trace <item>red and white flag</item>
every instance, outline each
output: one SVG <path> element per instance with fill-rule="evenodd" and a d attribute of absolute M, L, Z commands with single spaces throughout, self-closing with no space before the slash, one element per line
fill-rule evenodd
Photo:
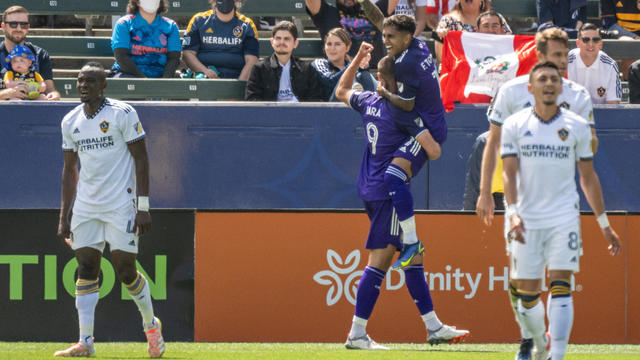
<path fill-rule="evenodd" d="M 507 81 L 521 75 L 527 74 L 537 61 L 536 51 L 534 36 L 526 35 L 499 35 L 468 32 L 450 31 L 444 39 L 440 81 L 442 101 L 446 111 L 450 113 L 453 109 L 455 101 L 466 103 L 475 102 L 488 102 L 497 92 L 500 86 Z"/>

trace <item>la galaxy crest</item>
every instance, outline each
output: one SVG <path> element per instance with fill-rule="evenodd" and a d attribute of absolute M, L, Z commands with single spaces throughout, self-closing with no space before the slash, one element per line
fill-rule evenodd
<path fill-rule="evenodd" d="M 109 122 L 108 122 L 105 120 L 99 124 L 100 129 L 103 133 L 107 133 L 109 129 Z"/>
<path fill-rule="evenodd" d="M 243 34 L 244 31 L 242 27 L 240 26 L 236 26 L 233 30 L 232 32 L 233 34 L 236 38 L 240 38 Z"/>
<path fill-rule="evenodd" d="M 606 92 L 606 89 L 602 86 L 601 86 L 597 88 L 597 92 L 598 96 L 602 97 L 605 96 Z M 640 0 L 637 0 L 639 1 L 640 1 Z"/>
<path fill-rule="evenodd" d="M 563 128 L 562 128 L 558 130 L 558 135 L 561 140 L 564 141 L 568 138 L 569 132 L 567 129 Z"/>

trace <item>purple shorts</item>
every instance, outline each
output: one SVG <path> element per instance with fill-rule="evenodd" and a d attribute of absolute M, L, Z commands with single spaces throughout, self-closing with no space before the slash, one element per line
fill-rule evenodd
<path fill-rule="evenodd" d="M 426 153 L 422 147 L 414 138 L 409 138 L 400 148 L 394 152 L 393 157 L 398 157 L 406 159 L 411 162 L 411 167 L 412 177 L 416 176 L 427 161 L 428 157 Z"/>
<path fill-rule="evenodd" d="M 365 248 L 370 249 L 378 249 L 385 248 L 390 244 L 394 246 L 398 249 L 402 249 L 402 244 L 400 240 L 400 234 L 401 232 L 398 218 L 391 200 L 365 201 L 365 208 L 370 221 L 370 228 Z"/>

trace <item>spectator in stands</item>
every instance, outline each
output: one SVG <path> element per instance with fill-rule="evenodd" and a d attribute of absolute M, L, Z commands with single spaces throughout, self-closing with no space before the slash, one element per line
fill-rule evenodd
<path fill-rule="evenodd" d="M 463 203 L 463 210 L 475 210 L 479 191 L 481 171 L 483 153 L 489 133 L 488 130 L 477 137 L 473 145 L 471 153 L 469 156 L 466 168 L 465 185 Z M 492 192 L 494 204 L 496 210 L 504 210 L 504 193 L 500 190 L 496 189 L 496 191 Z"/>
<path fill-rule="evenodd" d="M 5 74 L 3 80 L 6 87 L 10 89 L 22 85 L 26 86 L 28 92 L 27 97 L 32 100 L 46 100 L 44 93 L 46 89 L 46 85 L 42 77 L 38 72 L 34 70 L 35 57 L 33 53 L 28 47 L 19 44 L 14 46 L 7 59 L 9 59 L 9 69 Z M 18 97 L 10 100 L 20 100 Z"/>
<path fill-rule="evenodd" d="M 253 20 L 237 12 L 236 1 L 232 0 L 211 0 L 212 10 L 195 14 L 190 21 L 185 34 L 182 48 L 184 61 L 189 67 L 192 73 L 196 73 L 196 77 L 202 76 L 209 79 L 220 78 L 226 78 L 248 80 L 252 68 L 258 61 L 259 51 L 258 32 Z"/>
<path fill-rule="evenodd" d="M 579 30 L 586 21 L 587 0 L 536 0 L 536 9 L 540 25 L 539 24 L 538 31 L 541 31 L 547 28 L 555 26 L 560 28 L 566 32 L 571 39 L 575 39 Z"/>
<path fill-rule="evenodd" d="M 389 4 L 397 3 L 394 10 L 393 14 L 400 14 L 409 16 L 415 19 L 416 26 L 416 30 L 414 34 L 415 37 L 419 37 L 425 29 L 427 25 L 427 15 L 426 11 L 429 0 L 389 0 Z M 377 2 L 378 0 L 374 1 Z"/>
<path fill-rule="evenodd" d="M 245 99 L 257 101 L 297 102 L 306 101 L 322 101 L 322 88 L 319 82 L 317 73 L 309 63 L 291 55 L 293 51 L 298 45 L 298 31 L 295 25 L 289 21 L 281 21 L 272 28 L 272 35 L 270 42 L 275 52 L 254 65 L 247 83 Z"/>
<path fill-rule="evenodd" d="M 312 63 L 313 68 L 317 71 L 322 89 L 322 98 L 326 101 L 339 101 L 335 96 L 335 90 L 339 80 L 342 75 L 351 61 L 351 57 L 347 54 L 351 45 L 351 40 L 348 33 L 342 28 L 333 28 L 327 35 L 324 42 L 324 51 L 327 58 L 315 59 Z M 358 86 L 364 90 L 375 91 L 378 84 L 369 70 L 370 54 L 360 65 L 355 80 L 354 86 Z"/>
<path fill-rule="evenodd" d="M 127 7 L 127 14 L 118 20 L 114 28 L 111 43 L 116 61 L 112 66 L 110 77 L 167 78 L 173 78 L 179 62 L 181 45 L 178 26 L 173 20 L 159 15 L 167 11 L 168 7 L 166 0 L 129 0 Z"/>
<path fill-rule="evenodd" d="M 331 5 L 325 0 L 305 0 L 306 6 L 306 10 L 313 22 L 320 32 L 320 36 L 324 39 L 330 30 L 336 27 L 343 27 L 349 34 L 353 44 L 349 52 L 350 56 L 355 56 L 360 46 L 361 42 L 365 41 L 373 45 L 372 59 L 370 63 L 372 67 L 376 66 L 378 62 L 385 54 L 385 49 L 382 39 L 381 31 L 369 20 L 359 2 L 365 2 L 370 4 L 370 0 L 336 0 L 336 5 Z M 389 16 L 395 10 L 395 5 L 388 0 L 378 0 L 375 5 L 380 9 L 384 16 Z"/>
<path fill-rule="evenodd" d="M 442 57 L 442 51 L 443 41 L 449 31 L 460 31 L 477 32 L 477 20 L 479 15 L 484 12 L 489 10 L 489 4 L 483 0 L 457 0 L 454 9 L 442 17 L 439 22 L 433 37 L 435 41 L 435 53 L 439 62 Z M 511 33 L 511 30 L 505 20 L 502 21 L 505 33 Z"/>
<path fill-rule="evenodd" d="M 618 34 L 614 37 L 625 40 L 635 39 L 636 40 L 640 39 L 640 4 L 635 0 L 600 0 L 601 28 L 609 31 L 609 34 Z"/>
<path fill-rule="evenodd" d="M 640 40 L 640 3 L 636 0 L 600 0 L 601 28 L 606 30 L 602 34 L 609 38 L 616 38 L 620 40 Z M 631 64 L 635 59 L 621 59 L 620 66 L 624 80 L 628 80 L 627 76 L 629 72 Z"/>
<path fill-rule="evenodd" d="M 29 13 L 24 7 L 18 6 L 11 6 L 4 11 L 1 26 L 4 36 L 4 41 L 0 42 L 0 79 L 2 79 L 7 71 L 9 62 L 7 57 L 16 45 L 24 45 L 30 49 L 36 57 L 33 66 L 34 71 L 40 73 L 46 85 L 45 100 L 60 100 L 60 93 L 54 87 L 52 65 L 47 51 L 29 42 L 24 42 L 29 30 Z M 28 92 L 26 86 L 20 85 L 10 89 L 5 89 L 4 81 L 0 81 L 0 100 L 15 98 L 23 99 L 27 98 Z"/>
<path fill-rule="evenodd" d="M 477 21 L 477 32 L 480 33 L 502 35 L 506 34 L 504 18 L 499 13 L 494 10 L 490 10 L 482 13 L 478 16 Z"/>
<path fill-rule="evenodd" d="M 620 73 L 616 61 L 602 51 L 602 38 L 598 27 L 590 23 L 585 23 L 580 29 L 578 33 L 578 37 L 576 41 L 577 47 L 569 52 L 568 78 L 582 85 L 587 89 L 594 104 L 616 104 L 620 103 L 622 93 L 620 79 Z"/>
<path fill-rule="evenodd" d="M 441 18 L 446 14 L 454 10 L 456 4 L 456 0 L 427 0 L 426 15 L 426 21 L 428 27 L 435 31 Z"/>
<path fill-rule="evenodd" d="M 632 104 L 640 104 L 640 60 L 636 60 L 629 68 L 628 76 L 629 88 L 629 102 Z"/>

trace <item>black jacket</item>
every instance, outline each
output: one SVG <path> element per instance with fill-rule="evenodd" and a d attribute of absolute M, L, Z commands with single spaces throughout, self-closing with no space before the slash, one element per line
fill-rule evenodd
<path fill-rule="evenodd" d="M 281 73 L 282 69 L 275 55 L 275 54 L 261 60 L 253 66 L 246 88 L 245 99 L 255 101 L 277 101 Z M 290 70 L 292 91 L 299 101 L 322 101 L 322 87 L 319 82 L 317 73 L 312 67 L 310 62 L 303 61 L 296 57 L 292 57 Z"/>

